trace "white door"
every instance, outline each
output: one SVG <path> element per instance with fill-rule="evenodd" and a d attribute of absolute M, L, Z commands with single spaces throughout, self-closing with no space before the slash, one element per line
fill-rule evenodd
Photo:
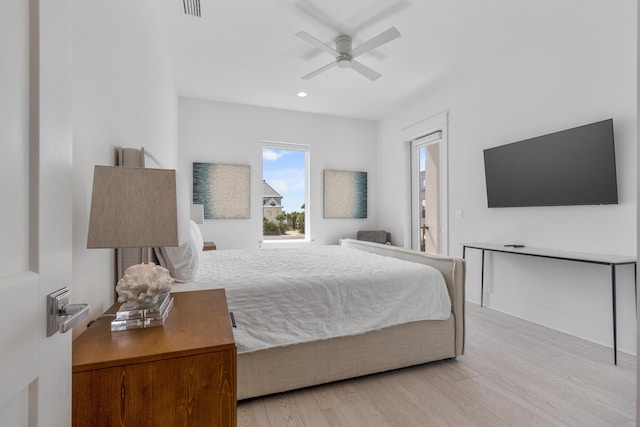
<path fill-rule="evenodd" d="M 431 252 L 449 256 L 448 238 L 448 113 L 444 112 L 402 129 L 402 137 L 406 144 L 411 178 L 410 182 L 411 190 L 408 194 L 408 205 L 410 209 L 410 214 L 407 218 L 404 231 L 405 241 L 410 243 L 412 249 Z"/>
<path fill-rule="evenodd" d="M 71 194 L 72 181 L 71 68 L 71 0 L 1 0 L 0 6 L 0 196 L 2 203 L 0 213 L 0 302 L 0 426 L 44 426 L 61 427 L 70 425 L 71 391 L 71 333 L 46 336 L 46 296 L 65 285 L 71 287 Z"/>
<path fill-rule="evenodd" d="M 446 234 L 444 233 L 446 204 L 443 200 L 446 186 L 446 177 L 443 170 L 442 131 L 435 131 L 419 137 L 411 141 L 411 163 L 412 185 L 411 198 L 412 248 L 420 251 L 446 255 L 445 242 Z"/>
<path fill-rule="evenodd" d="M 440 170 L 440 131 L 412 142 L 412 173 L 413 177 L 412 196 L 412 212 L 414 236 L 412 240 L 416 242 L 414 248 L 423 252 L 427 252 L 441 254 L 442 228 L 441 229 Z"/>

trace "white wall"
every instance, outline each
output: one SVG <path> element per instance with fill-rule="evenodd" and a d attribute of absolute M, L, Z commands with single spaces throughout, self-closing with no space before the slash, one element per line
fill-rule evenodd
<path fill-rule="evenodd" d="M 144 147 L 168 168 L 175 168 L 177 161 L 177 96 L 172 71 L 164 40 L 163 3 L 152 0 L 117 0 L 108 2 L 97 0 L 75 0 L 74 5 L 74 71 L 73 104 L 74 138 L 73 161 L 74 166 L 73 235 L 73 301 L 91 304 L 91 319 L 103 312 L 114 302 L 115 272 L 113 251 L 108 249 L 86 249 L 93 171 L 94 165 L 115 165 L 115 147 Z M 82 332 L 82 328 L 75 328 L 74 335 Z"/>
<path fill-rule="evenodd" d="M 205 240 L 215 241 L 218 249 L 255 248 L 262 237 L 262 140 L 304 144 L 310 145 L 310 183 L 311 199 L 306 211 L 307 220 L 311 221 L 311 236 L 316 244 L 336 244 L 340 237 L 354 237 L 357 230 L 378 226 L 375 208 L 379 199 L 376 183 L 376 124 L 372 122 L 281 110 L 184 98 L 179 98 L 179 162 L 178 169 L 187 179 L 192 189 L 192 162 L 247 164 L 251 166 L 251 219 L 205 220 L 205 224 L 200 226 Z M 322 208 L 322 182 L 324 169 L 368 171 L 368 219 L 324 219 Z"/>
<path fill-rule="evenodd" d="M 531 246 L 588 252 L 636 255 L 636 65 L 636 1 L 603 2 L 591 0 L 544 30 L 475 69 L 470 69 L 459 78 L 425 92 L 421 100 L 400 110 L 379 124 L 379 190 L 390 197 L 378 205 L 379 223 L 388 224 L 395 236 L 402 236 L 404 223 L 393 219 L 408 217 L 406 196 L 408 183 L 401 131 L 405 127 L 444 111 L 449 111 L 449 193 L 450 255 L 462 256 L 461 243 L 489 241 L 502 243 L 517 242 Z M 487 209 L 482 149 L 613 117 L 615 130 L 620 204 L 612 206 L 589 206 Z M 610 270 L 606 267 L 535 259 L 498 254 L 489 256 L 485 300 L 491 307 L 607 345 L 612 345 Z M 618 306 L 619 348 L 635 354 L 636 342 L 632 268 L 620 268 L 618 274 Z M 479 303 L 480 275 L 479 253 L 468 254 L 467 299 Z M 463 220 L 452 216 L 456 209 L 464 209 Z"/>

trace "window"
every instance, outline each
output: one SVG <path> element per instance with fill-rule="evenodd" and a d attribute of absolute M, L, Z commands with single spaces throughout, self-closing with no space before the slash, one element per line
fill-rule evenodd
<path fill-rule="evenodd" d="M 263 241 L 274 241 L 309 240 L 308 195 L 308 165 L 309 149 L 307 145 L 271 142 L 263 142 L 262 151 L 263 163 L 263 192 L 262 196 L 263 218 Z"/>

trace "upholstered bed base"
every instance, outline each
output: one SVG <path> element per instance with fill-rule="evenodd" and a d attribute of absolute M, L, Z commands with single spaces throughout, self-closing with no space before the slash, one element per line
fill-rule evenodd
<path fill-rule="evenodd" d="M 238 374 L 237 393 L 239 400 L 395 369 L 460 356 L 464 351 L 464 300 L 465 262 L 460 259 L 426 255 L 387 245 L 344 239 L 342 245 L 430 265 L 441 271 L 447 284 L 452 304 L 452 316 L 443 322 L 437 320 L 414 322 L 358 335 L 238 354 L 237 359 L 237 370 Z"/>
<path fill-rule="evenodd" d="M 239 400 L 264 395 L 400 368 L 457 356 L 452 339 L 455 321 L 451 318 L 445 321 L 425 321 L 396 326 L 365 334 L 253 352 L 238 355 L 237 366 L 238 378 L 237 391 Z"/>

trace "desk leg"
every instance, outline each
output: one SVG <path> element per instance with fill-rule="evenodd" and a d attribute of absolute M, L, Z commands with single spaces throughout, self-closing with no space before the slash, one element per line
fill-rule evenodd
<path fill-rule="evenodd" d="M 481 307 L 483 306 L 484 288 L 484 278 L 485 258 L 485 251 L 483 248 L 482 252 L 481 271 Z"/>
<path fill-rule="evenodd" d="M 636 317 L 637 315 L 637 271 L 637 263 L 633 263 L 634 273 L 634 289 L 635 303 Z"/>
<path fill-rule="evenodd" d="M 611 274 L 612 296 L 612 308 L 613 330 L 613 341 L 614 361 L 614 365 L 617 365 L 617 321 L 616 298 L 616 271 L 615 264 L 611 264 Z"/>

